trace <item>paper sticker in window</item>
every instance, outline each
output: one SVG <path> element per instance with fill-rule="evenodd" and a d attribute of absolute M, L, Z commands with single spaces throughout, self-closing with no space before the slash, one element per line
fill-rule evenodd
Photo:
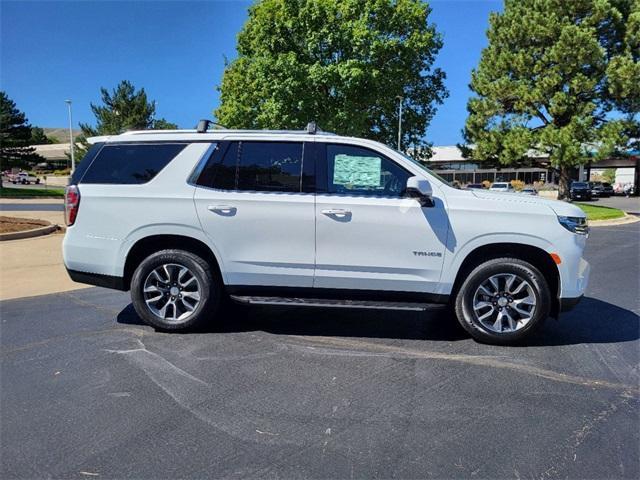
<path fill-rule="evenodd" d="M 381 157 L 369 157 L 353 156 L 342 154 L 334 156 L 334 166 L 333 185 L 342 185 L 353 188 L 358 187 L 377 188 L 381 186 Z"/>

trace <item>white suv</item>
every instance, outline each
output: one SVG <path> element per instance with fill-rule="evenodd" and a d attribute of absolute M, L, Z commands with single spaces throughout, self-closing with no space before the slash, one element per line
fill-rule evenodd
<path fill-rule="evenodd" d="M 74 174 L 66 193 L 67 230 L 63 246 L 65 264 L 72 279 L 80 282 L 130 291 L 134 307 L 141 318 L 158 329 L 175 330 L 187 328 L 215 316 L 221 304 L 228 299 L 241 303 L 423 310 L 435 304 L 450 304 L 462 326 L 477 340 L 506 344 L 523 338 L 539 327 L 545 319 L 577 304 L 588 282 L 589 265 L 582 257 L 588 230 L 584 213 L 572 204 L 517 195 L 454 188 L 424 166 L 380 143 L 319 132 L 312 123 L 304 132 L 208 130 L 208 122 L 201 122 L 197 131 L 141 131 L 91 139 L 94 144 Z"/>

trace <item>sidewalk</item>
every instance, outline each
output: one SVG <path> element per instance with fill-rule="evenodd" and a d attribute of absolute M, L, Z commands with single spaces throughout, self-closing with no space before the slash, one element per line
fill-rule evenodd
<path fill-rule="evenodd" d="M 87 285 L 76 283 L 70 279 L 63 265 L 62 252 L 62 241 L 64 237 L 62 234 L 52 234 L 42 237 L 2 242 L 0 250 L 0 300 L 34 296 L 80 289 L 89 287 Z M 39 214 L 32 217 L 43 218 Z"/>
<path fill-rule="evenodd" d="M 76 283 L 70 279 L 63 265 L 62 252 L 62 241 L 65 235 L 58 233 L 40 237 L 2 242 L 0 249 L 0 300 L 33 296 L 87 288 L 87 285 Z M 6 216 L 45 220 L 64 227 L 64 211 L 8 210 L 1 209 L 1 214 Z M 26 200 L 6 199 L 0 199 L 0 205 L 15 204 L 37 207 L 38 204 L 62 204 L 61 200 L 41 199 Z"/>

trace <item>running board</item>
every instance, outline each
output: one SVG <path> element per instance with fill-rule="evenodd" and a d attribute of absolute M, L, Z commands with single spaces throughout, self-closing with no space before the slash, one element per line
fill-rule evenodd
<path fill-rule="evenodd" d="M 368 301 L 364 300 L 327 299 L 307 298 L 268 297 L 260 296 L 241 296 L 231 295 L 230 297 L 233 301 L 244 304 L 253 305 L 264 305 L 285 306 L 308 307 L 340 308 L 363 309 L 402 310 L 408 311 L 422 311 L 443 308 L 443 304 L 411 302 Z"/>

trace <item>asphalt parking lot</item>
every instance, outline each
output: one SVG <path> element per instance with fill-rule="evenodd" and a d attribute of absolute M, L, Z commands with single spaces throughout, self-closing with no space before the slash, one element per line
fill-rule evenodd
<path fill-rule="evenodd" d="M 476 344 L 450 323 L 442 312 L 407 313 L 290 309 L 238 309 L 210 330 L 191 334 L 163 334 L 141 324 L 130 305 L 127 294 L 97 288 L 1 302 L 0 410 L 1 478 L 227 478 L 640 478 L 640 304 L 639 299 L 640 223 L 621 226 L 594 228 L 586 252 L 593 269 L 587 298 L 559 321 L 549 319 L 542 332 L 526 346 L 505 348 Z"/>

